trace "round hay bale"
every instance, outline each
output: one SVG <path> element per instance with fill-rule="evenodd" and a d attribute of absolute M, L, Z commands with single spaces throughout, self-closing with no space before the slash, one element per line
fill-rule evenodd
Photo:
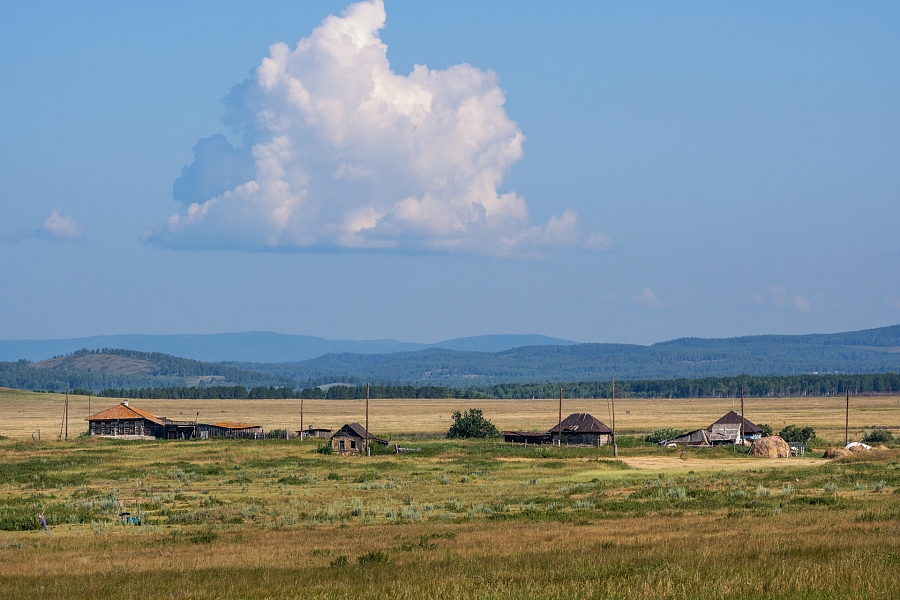
<path fill-rule="evenodd" d="M 753 442 L 750 449 L 750 455 L 754 456 L 770 458 L 785 458 L 790 457 L 790 447 L 783 439 L 777 436 L 770 436 L 761 438 Z"/>
<path fill-rule="evenodd" d="M 850 451 L 843 448 L 828 447 L 824 454 L 824 458 L 829 459 L 834 459 L 844 457 L 852 455 Z"/>
<path fill-rule="evenodd" d="M 849 452 L 854 453 L 862 452 L 866 452 L 870 449 L 860 444 L 858 445 L 854 445 L 849 448 Z"/>

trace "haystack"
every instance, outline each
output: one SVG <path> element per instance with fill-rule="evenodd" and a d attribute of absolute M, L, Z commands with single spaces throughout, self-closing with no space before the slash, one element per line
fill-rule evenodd
<path fill-rule="evenodd" d="M 790 457 L 790 446 L 780 437 L 774 436 L 760 438 L 754 441 L 750 448 L 750 455 L 754 456 L 770 458 L 785 458 Z"/>
<path fill-rule="evenodd" d="M 859 445 L 853 445 L 849 447 L 849 452 L 853 453 L 866 452 L 871 450 L 872 449 L 861 444 L 857 444 Z"/>
<path fill-rule="evenodd" d="M 844 457 L 852 455 L 850 451 L 843 448 L 828 447 L 824 454 L 824 458 L 829 459 L 834 459 Z"/>

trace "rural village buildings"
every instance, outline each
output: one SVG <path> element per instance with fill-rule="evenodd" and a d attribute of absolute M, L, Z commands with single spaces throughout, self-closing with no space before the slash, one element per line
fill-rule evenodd
<path fill-rule="evenodd" d="M 573 413 L 548 431 L 544 433 L 535 432 L 503 431 L 504 440 L 509 443 L 569 445 L 588 446 L 601 446 L 607 444 L 611 438 L 612 432 L 610 428 L 590 414 L 584 413 Z"/>
<path fill-rule="evenodd" d="M 331 445 L 334 451 L 343 454 L 360 454 L 365 452 L 365 443 L 367 439 L 370 444 L 373 442 L 388 446 L 388 441 L 376 437 L 366 430 L 363 426 L 358 423 L 349 423 L 340 428 L 331 438 Z"/>
<path fill-rule="evenodd" d="M 265 433 L 262 427 L 258 425 L 227 421 L 210 424 L 194 421 L 172 420 L 154 415 L 141 409 L 131 406 L 126 399 L 121 404 L 87 417 L 90 435 L 128 439 L 189 439 L 194 436 L 204 439 L 211 437 L 239 437 L 256 439 L 264 437 Z"/>
<path fill-rule="evenodd" d="M 743 440 L 750 441 L 758 439 L 762 436 L 763 430 L 757 425 L 742 417 L 732 410 L 707 427 L 689 432 L 667 441 L 668 443 L 703 446 L 740 443 L 741 433 L 741 424 L 743 421 Z"/>

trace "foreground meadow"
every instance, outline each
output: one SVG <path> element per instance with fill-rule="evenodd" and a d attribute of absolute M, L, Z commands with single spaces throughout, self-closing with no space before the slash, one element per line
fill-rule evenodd
<path fill-rule="evenodd" d="M 817 458 L 761 460 L 723 449 L 674 452 L 652 447 L 623 448 L 621 460 L 613 460 L 609 449 L 534 449 L 487 441 L 409 440 L 421 453 L 348 457 L 319 454 L 313 440 L 146 442 L 82 439 L 66 442 L 0 441 L 0 598 L 291 598 L 296 597 L 351 598 L 618 598 L 895 597 L 900 553 L 900 456 L 896 450 L 859 455 L 844 463 Z M 127 524 L 117 515 L 124 510 L 141 517 L 141 525 Z M 44 514 L 50 527 L 42 531 L 35 518 Z"/>

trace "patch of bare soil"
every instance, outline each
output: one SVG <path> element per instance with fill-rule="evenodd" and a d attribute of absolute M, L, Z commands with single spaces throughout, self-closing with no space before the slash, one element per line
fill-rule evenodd
<path fill-rule="evenodd" d="M 678 470 L 742 470 L 778 466 L 809 466 L 825 464 L 826 460 L 799 458 L 781 459 L 749 458 L 745 459 L 708 459 L 685 456 L 684 458 L 676 455 L 664 457 L 624 457 L 620 459 L 634 469 L 665 471 Z"/>

